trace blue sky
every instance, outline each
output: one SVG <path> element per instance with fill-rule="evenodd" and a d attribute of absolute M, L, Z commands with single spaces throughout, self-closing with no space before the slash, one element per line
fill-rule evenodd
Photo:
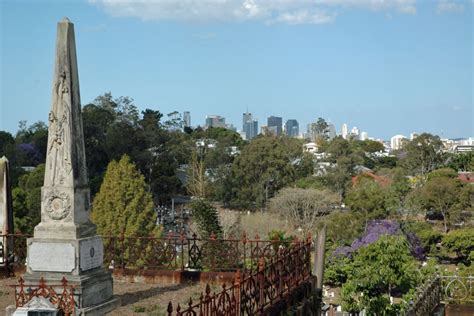
<path fill-rule="evenodd" d="M 300 122 L 300 129 L 319 116 L 332 121 L 339 132 L 342 123 L 358 127 L 372 136 L 387 139 L 396 134 L 425 131 L 452 138 L 474 136 L 473 71 L 473 0 L 458 1 L 374 0 L 232 0 L 132 1 L 128 0 L 54 1 L 24 1 L 0 0 L 0 130 L 16 132 L 20 119 L 31 123 L 41 120 L 46 121 L 50 106 L 56 23 L 64 16 L 68 16 L 75 25 L 82 105 L 109 90 L 115 96 L 131 96 L 140 110 L 151 108 L 166 112 L 191 110 L 192 125 L 203 124 L 206 113 L 226 116 L 227 121 L 241 128 L 241 118 L 247 107 L 264 125 L 269 115 L 283 116 L 283 120 L 295 118 Z"/>

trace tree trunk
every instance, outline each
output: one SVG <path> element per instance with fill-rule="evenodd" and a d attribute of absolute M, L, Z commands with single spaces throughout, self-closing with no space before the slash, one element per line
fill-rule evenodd
<path fill-rule="evenodd" d="M 443 219 L 444 228 L 444 232 L 446 235 L 448 231 L 447 226 L 447 220 L 446 215 L 447 217 L 447 212 L 442 211 Z"/>

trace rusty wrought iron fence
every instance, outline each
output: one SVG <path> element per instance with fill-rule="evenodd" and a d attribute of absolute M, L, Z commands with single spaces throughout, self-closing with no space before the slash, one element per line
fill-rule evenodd
<path fill-rule="evenodd" d="M 75 300 L 74 287 L 69 285 L 67 280 L 63 277 L 61 284 L 47 284 L 43 278 L 40 279 L 38 284 L 25 284 L 24 278 L 19 278 L 17 285 L 12 285 L 15 289 L 15 299 L 16 307 L 23 307 L 35 297 L 42 297 L 48 300 L 59 310 L 66 316 L 74 316 L 76 307 Z"/>
<path fill-rule="evenodd" d="M 212 294 L 209 284 L 196 303 L 190 298 L 187 305 L 183 307 L 178 304 L 174 307 L 172 302 L 169 302 L 167 310 L 169 316 L 181 316 L 198 315 L 202 316 L 215 315 L 229 316 L 248 315 L 275 315 L 304 298 L 311 296 L 312 286 L 311 266 L 310 262 L 311 239 L 295 243 L 285 248 L 279 248 L 275 255 L 268 260 L 260 256 L 258 268 L 255 272 L 242 273 L 238 270 L 235 274 L 233 283 L 229 286 L 223 285 L 220 292 Z"/>
<path fill-rule="evenodd" d="M 18 233 L 16 234 L 12 234 L 0 235 L 0 269 L 5 269 L 8 274 L 12 274 L 16 267 L 22 268 L 26 262 L 27 254 L 27 239 L 33 236 L 30 235 Z"/>
<path fill-rule="evenodd" d="M 214 236 L 208 239 L 198 238 L 196 234 L 189 236 L 175 234 L 162 237 L 128 237 L 122 234 L 117 236 L 102 236 L 104 247 L 104 265 L 111 268 L 130 269 L 190 270 L 203 271 L 234 271 L 238 269 L 245 272 L 256 271 L 258 267 L 258 260 L 262 257 L 268 260 L 276 256 L 278 252 L 302 241 L 261 240 L 258 235 L 251 239 L 245 233 L 239 238 L 218 239 Z M 3 245 L 12 243 L 13 247 L 9 247 L 8 253 L 4 252 L 0 259 L 0 263 L 5 262 L 4 267 L 21 266 L 25 264 L 27 253 L 27 239 L 32 235 L 22 234 L 0 235 Z"/>
<path fill-rule="evenodd" d="M 195 234 L 189 237 L 182 234 L 168 236 L 159 238 L 149 237 L 102 236 L 104 244 L 104 262 L 109 263 L 115 268 L 142 268 L 172 270 L 222 271 L 234 271 L 238 269 L 245 271 L 253 271 L 257 269 L 259 257 L 263 257 L 267 259 L 274 257 L 279 250 L 290 246 L 291 241 L 280 241 L 262 240 L 257 236 L 253 239 L 249 239 L 245 234 L 240 238 L 218 239 L 214 236 L 208 239 L 201 239 Z"/>

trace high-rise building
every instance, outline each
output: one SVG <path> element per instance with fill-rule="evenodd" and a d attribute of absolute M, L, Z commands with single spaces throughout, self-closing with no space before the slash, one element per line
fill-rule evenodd
<path fill-rule="evenodd" d="M 336 129 L 334 124 L 330 123 L 329 122 L 326 131 L 327 138 L 330 140 L 334 139 L 336 136 Z"/>
<path fill-rule="evenodd" d="M 225 122 L 225 118 L 221 116 L 217 115 L 207 115 L 206 118 L 205 125 L 207 128 L 214 127 L 220 127 L 225 128 L 226 126 Z"/>
<path fill-rule="evenodd" d="M 189 111 L 184 111 L 183 114 L 183 127 L 191 127 L 191 116 Z"/>
<path fill-rule="evenodd" d="M 269 131 L 273 133 L 277 136 L 281 136 L 282 134 L 282 117 L 270 116 L 267 120 L 267 126 Z"/>
<path fill-rule="evenodd" d="M 242 127 L 243 131 L 245 129 L 244 127 L 247 122 L 252 121 L 253 117 L 252 114 L 247 111 L 248 112 L 243 113 L 242 118 L 242 123 L 243 129 Z"/>
<path fill-rule="evenodd" d="M 361 132 L 360 136 L 360 140 L 363 141 L 370 139 L 368 137 L 368 133 L 364 131 L 362 132 Z"/>
<path fill-rule="evenodd" d="M 342 126 L 341 134 L 342 138 L 347 139 L 348 137 L 348 126 L 345 122 Z"/>
<path fill-rule="evenodd" d="M 297 137 L 299 134 L 299 125 L 297 120 L 295 119 L 288 119 L 285 125 L 285 131 L 287 136 L 292 137 Z"/>
<path fill-rule="evenodd" d="M 254 138 L 258 135 L 258 121 L 255 119 L 253 119 L 252 114 L 248 112 L 244 113 L 243 114 L 243 125 L 242 129 L 246 136 L 246 140 L 250 140 Z"/>
<path fill-rule="evenodd" d="M 396 135 L 392 137 L 390 141 L 391 149 L 392 150 L 397 150 L 401 149 L 403 145 L 407 138 L 405 136 L 401 135 Z"/>

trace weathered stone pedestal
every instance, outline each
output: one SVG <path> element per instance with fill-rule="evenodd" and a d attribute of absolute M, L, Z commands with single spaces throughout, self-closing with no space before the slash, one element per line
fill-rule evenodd
<path fill-rule="evenodd" d="M 103 268 L 103 245 L 100 237 L 94 236 L 94 237 L 75 239 L 52 239 L 34 238 L 28 239 L 28 261 L 27 272 L 24 276 L 25 284 L 38 285 L 41 278 L 45 279 L 50 284 L 60 284 L 63 277 L 67 279 L 69 285 L 74 286 L 75 300 L 79 308 L 77 312 L 78 315 L 102 315 L 116 307 L 118 302 L 113 297 L 113 280 L 110 272 Z"/>

